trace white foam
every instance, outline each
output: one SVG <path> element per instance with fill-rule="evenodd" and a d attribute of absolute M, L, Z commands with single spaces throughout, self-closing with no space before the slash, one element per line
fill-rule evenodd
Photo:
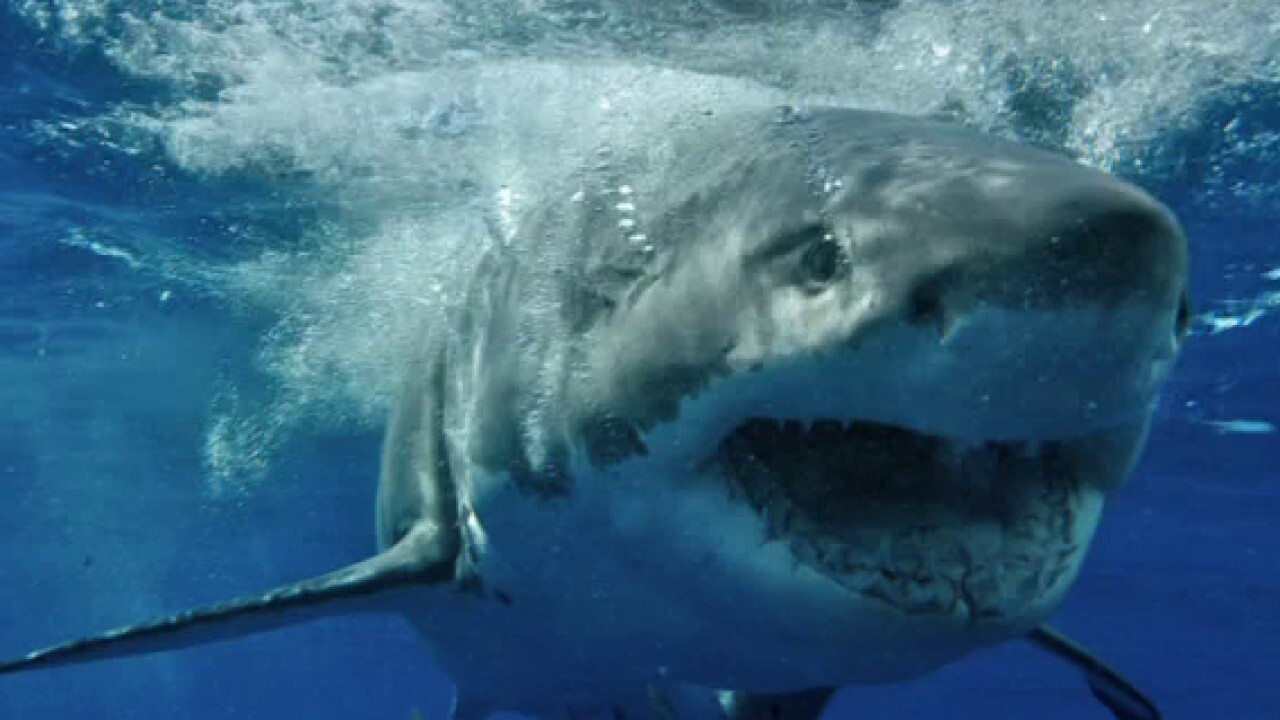
<path fill-rule="evenodd" d="M 73 228 L 66 236 L 61 239 L 62 244 L 86 250 L 96 255 L 121 261 L 132 270 L 140 268 L 141 264 L 134 254 L 124 249 L 117 247 L 92 239 L 86 235 L 84 231 L 78 228 Z"/>
<path fill-rule="evenodd" d="M 1254 297 L 1241 300 L 1229 300 L 1220 302 L 1219 307 L 1201 314 L 1196 318 L 1199 325 L 1205 327 L 1212 336 L 1225 332 L 1249 327 L 1280 308 L 1280 291 L 1265 291 Z"/>
<path fill-rule="evenodd" d="M 495 189 L 507 186 L 513 204 L 589 152 L 662 145 L 652 120 L 674 108 L 703 104 L 716 108 L 768 90 L 916 114 L 948 110 L 983 128 L 1059 143 L 1096 166 L 1144 169 L 1158 154 L 1161 134 L 1198 125 L 1204 105 L 1254 84 L 1280 82 L 1280 4 L 1267 0 L 1214 3 L 1163 0 L 959 2 L 906 0 L 887 12 L 832 11 L 830 1 L 786 0 L 751 7 L 716 1 L 656 5 L 652 0 L 531 1 L 487 0 L 300 0 L 286 4 L 237 0 L 154 5 L 117 0 L 26 0 L 15 7 L 39 26 L 73 44 L 97 46 L 126 73 L 176 87 L 173 101 L 154 107 L 119 107 L 99 123 L 58 128 L 59 137 L 95 132 L 128 152 L 158 141 L 175 165 L 201 175 L 286 176 L 337 205 L 337 215 L 286 248 L 266 248 L 261 258 L 232 268 L 170 257 L 157 264 L 130 248 L 128 256 L 239 306 L 275 313 L 283 319 L 263 340 L 262 367 L 280 388 L 280 398 L 262 408 L 241 407 L 210 425 L 210 457 L 256 456 L 268 435 L 234 427 L 286 427 L 297 421 L 377 423 L 394 391 L 397 364 L 416 329 L 456 293 L 487 237 Z M 1271 147 L 1264 136 L 1228 123 L 1221 167 Z M 1212 171 L 1206 185 L 1221 197 L 1267 203 L 1277 188 L 1232 186 Z M 1204 318 L 1211 327 L 1244 327 L 1275 306 L 1267 304 L 1228 319 Z M 676 71 L 691 70 L 742 80 L 682 80 Z M 534 60 L 564 60 L 572 70 L 528 69 Z M 648 71 L 603 73 L 612 63 L 648 64 Z M 130 262 L 107 246 L 85 248 Z"/>
<path fill-rule="evenodd" d="M 1219 433 L 1226 434 L 1230 433 L 1239 434 L 1268 434 L 1276 432 L 1276 426 L 1269 421 L 1245 419 L 1235 419 L 1231 420 L 1219 420 L 1203 421 L 1208 425 L 1215 428 Z"/>

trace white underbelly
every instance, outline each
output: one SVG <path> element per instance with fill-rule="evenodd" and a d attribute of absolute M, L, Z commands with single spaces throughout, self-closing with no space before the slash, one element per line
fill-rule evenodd
<path fill-rule="evenodd" d="M 784 543 L 765 543 L 753 513 L 718 489 L 667 489 L 660 483 L 626 492 L 616 485 L 598 493 L 578 484 L 570 500 L 540 500 L 522 494 L 498 477 L 474 485 L 466 501 L 476 513 L 462 522 L 483 584 L 483 594 L 458 596 L 445 613 L 414 612 L 415 621 L 439 652 L 441 662 L 461 685 L 483 685 L 488 695 L 512 699 L 508 709 L 531 709 L 537 696 L 587 699 L 636 690 L 652 682 L 690 683 L 713 688 L 775 692 L 822 686 L 892 681 L 921 674 L 981 643 L 924 620 L 854 602 L 846 590 L 793 560 Z"/>

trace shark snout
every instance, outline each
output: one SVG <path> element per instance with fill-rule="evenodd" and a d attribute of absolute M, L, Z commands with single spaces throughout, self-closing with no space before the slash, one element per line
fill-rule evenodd
<path fill-rule="evenodd" d="M 1161 204 L 1136 188 L 1108 179 L 1001 213 L 1001 222 L 984 224 L 982 234 L 962 225 L 945 241 L 949 256 L 916 274 L 901 287 L 895 311 L 916 334 L 917 342 L 886 340 L 884 365 L 901 391 L 901 402 L 913 397 L 918 411 L 911 425 L 946 433 L 1009 437 L 1024 434 L 1062 436 L 1108 426 L 1146 412 L 1180 350 L 1191 315 L 1187 292 L 1187 241 L 1179 225 Z"/>
<path fill-rule="evenodd" d="M 1101 317 L 1132 322 L 1135 314 L 1150 323 L 1167 323 L 1176 342 L 1185 336 L 1191 316 L 1187 284 L 1187 239 L 1175 219 L 1160 203 L 1132 187 L 1109 182 L 1057 200 L 1049 208 L 1034 208 L 1035 223 L 1012 222 L 988 229 L 990 236 L 954 239 L 952 245 L 960 248 L 949 262 L 930 269 L 905 290 L 902 309 L 913 324 L 935 326 L 945 338 L 976 314 L 993 311 L 1009 313 L 1050 313 L 1095 312 Z"/>

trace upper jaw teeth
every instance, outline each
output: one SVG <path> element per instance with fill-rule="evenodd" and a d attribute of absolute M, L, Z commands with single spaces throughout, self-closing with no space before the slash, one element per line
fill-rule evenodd
<path fill-rule="evenodd" d="M 890 426 L 894 424 L 869 418 L 807 417 L 777 417 L 762 415 L 743 418 L 735 428 L 739 430 L 747 426 L 761 427 L 770 426 L 771 430 L 794 434 L 797 430 L 807 434 L 816 429 L 828 430 L 839 429 L 845 432 L 852 432 L 860 426 Z M 1000 444 L 1023 449 L 1029 454 L 1039 454 L 1043 450 L 1044 439 L 1035 437 L 999 437 L 961 436 L 957 435 L 946 438 L 958 452 L 969 452 L 983 449 L 993 444 Z M 909 426 L 900 426 L 900 429 L 925 435 L 932 435 L 929 431 L 915 430 Z"/>

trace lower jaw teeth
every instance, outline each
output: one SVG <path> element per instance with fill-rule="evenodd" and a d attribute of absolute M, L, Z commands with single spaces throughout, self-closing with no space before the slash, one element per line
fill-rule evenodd
<path fill-rule="evenodd" d="M 1045 448 L 1040 443 L 955 445 L 939 440 L 935 457 L 935 477 L 917 481 L 916 487 L 891 473 L 873 483 L 852 483 L 833 511 L 830 502 L 809 510 L 793 501 L 791 485 L 812 476 L 812 470 L 788 478 L 755 455 L 752 441 L 726 442 L 726 471 L 734 478 L 731 495 L 744 497 L 761 517 L 766 542 L 785 540 L 798 564 L 821 573 L 847 589 L 912 614 L 964 616 L 976 621 L 1018 611 L 1053 589 L 1074 561 L 1072 494 L 1075 480 L 1068 478 L 1048 478 L 1041 462 Z M 792 452 L 791 462 L 804 461 L 804 447 Z"/>
<path fill-rule="evenodd" d="M 878 557 L 853 548 L 834 545 L 825 548 L 811 540 L 792 539 L 788 545 L 799 562 L 822 573 L 846 589 L 892 606 L 908 614 L 967 616 L 974 621 L 1004 616 L 1034 603 L 1057 585 L 1071 565 L 1075 549 L 1067 546 L 1054 557 L 1029 558 L 1020 563 L 932 566 L 922 570 L 918 557 Z"/>

